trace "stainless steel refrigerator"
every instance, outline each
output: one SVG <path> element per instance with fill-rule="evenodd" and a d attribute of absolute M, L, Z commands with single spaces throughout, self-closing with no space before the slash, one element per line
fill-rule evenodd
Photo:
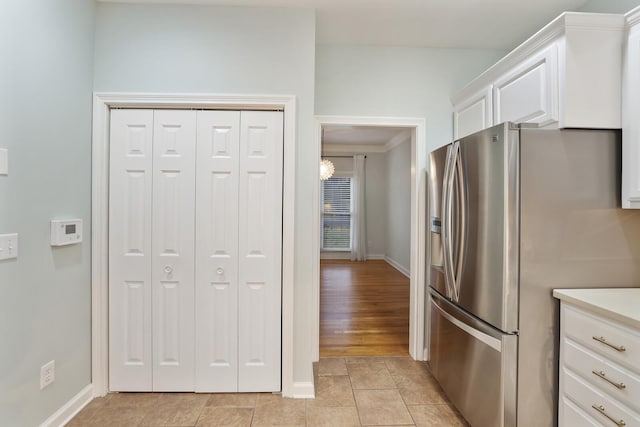
<path fill-rule="evenodd" d="M 619 130 L 557 130 L 525 128 L 505 123 L 466 137 L 431 153 L 429 177 L 429 296 L 429 366 L 447 395 L 473 427 L 552 426 L 557 424 L 557 378 L 559 319 L 558 303 L 552 298 L 552 288 L 633 287 L 640 285 L 640 212 L 619 209 L 621 146 Z"/>

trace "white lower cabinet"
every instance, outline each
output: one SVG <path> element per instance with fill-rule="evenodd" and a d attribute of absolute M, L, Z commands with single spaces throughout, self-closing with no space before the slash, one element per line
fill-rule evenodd
<path fill-rule="evenodd" d="M 109 377 L 111 391 L 199 391 L 203 392 L 280 391 L 282 183 L 283 118 L 281 112 L 159 110 L 113 110 L 111 114 L 110 161 L 109 280 Z"/>
<path fill-rule="evenodd" d="M 572 305 L 562 300 L 561 311 L 559 416 L 559 427 L 574 427 L 586 425 L 640 427 L 640 332 L 607 317 Z"/>
<path fill-rule="evenodd" d="M 559 426 L 592 427 L 602 427 L 602 425 L 595 420 L 580 408 L 573 403 L 569 398 L 561 397 L 560 400 L 559 411 L 560 413 Z"/>

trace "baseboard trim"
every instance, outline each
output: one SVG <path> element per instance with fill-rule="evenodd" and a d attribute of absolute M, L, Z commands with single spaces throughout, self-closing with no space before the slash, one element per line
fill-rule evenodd
<path fill-rule="evenodd" d="M 390 258 L 385 256 L 384 259 L 386 262 L 400 272 L 408 278 L 410 278 L 410 271 L 404 267 L 396 261 Z"/>
<path fill-rule="evenodd" d="M 351 255 L 351 251 L 325 251 L 320 253 L 320 259 L 337 260 L 350 260 Z"/>
<path fill-rule="evenodd" d="M 315 391 L 313 382 L 294 382 L 292 390 L 292 396 L 283 396 L 285 397 L 289 397 L 297 399 L 305 399 L 309 398 L 311 399 L 315 398 Z"/>
<path fill-rule="evenodd" d="M 368 254 L 367 256 L 367 260 L 383 260 L 385 259 L 385 255 L 383 254 Z"/>
<path fill-rule="evenodd" d="M 40 427 L 62 427 L 67 423 L 90 402 L 93 400 L 93 385 L 89 384 L 73 397 L 64 405 L 40 425 Z"/>

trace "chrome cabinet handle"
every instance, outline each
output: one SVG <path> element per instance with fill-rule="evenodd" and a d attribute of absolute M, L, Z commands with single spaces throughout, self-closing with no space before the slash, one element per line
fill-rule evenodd
<path fill-rule="evenodd" d="M 619 389 L 625 389 L 626 385 L 623 382 L 617 383 L 606 377 L 605 372 L 601 370 L 597 371 L 598 370 L 592 370 L 592 373 L 598 377 L 608 382 L 613 385 Z"/>
<path fill-rule="evenodd" d="M 170 266 L 165 266 L 164 271 L 167 274 L 171 274 L 173 272 L 173 268 Z"/>
<path fill-rule="evenodd" d="M 597 341 L 614 349 L 619 352 L 623 352 L 627 349 L 623 346 L 618 346 L 608 343 L 604 337 L 600 336 L 601 337 L 593 336 L 592 339 Z"/>
<path fill-rule="evenodd" d="M 216 270 L 216 272 L 219 276 L 220 275 L 224 274 L 224 269 L 222 267 L 218 267 Z"/>
<path fill-rule="evenodd" d="M 613 418 L 608 414 L 606 412 L 605 407 L 601 405 L 597 405 L 593 404 L 592 407 L 594 409 L 607 418 L 619 427 L 623 427 L 626 426 L 626 422 L 623 420 L 617 420 Z"/>

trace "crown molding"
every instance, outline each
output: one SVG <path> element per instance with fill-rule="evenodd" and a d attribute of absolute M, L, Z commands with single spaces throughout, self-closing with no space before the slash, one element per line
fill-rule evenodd
<path fill-rule="evenodd" d="M 322 155 L 335 154 L 344 154 L 344 155 L 375 153 L 382 153 L 386 152 L 385 145 L 379 144 L 354 144 L 326 143 L 322 145 Z"/>
<path fill-rule="evenodd" d="M 322 153 L 327 155 L 330 154 L 335 154 L 384 153 L 389 151 L 404 142 L 410 140 L 411 136 L 411 130 L 408 128 L 399 132 L 390 139 L 385 144 L 355 144 L 333 143 L 324 143 L 322 146 Z"/>
<path fill-rule="evenodd" d="M 640 6 L 638 6 L 625 14 L 626 22 L 629 27 L 637 25 L 640 21 Z"/>
<path fill-rule="evenodd" d="M 385 151 L 389 151 L 401 144 L 405 142 L 410 140 L 411 136 L 411 132 L 408 128 L 396 134 L 394 137 L 393 137 L 384 145 Z"/>

